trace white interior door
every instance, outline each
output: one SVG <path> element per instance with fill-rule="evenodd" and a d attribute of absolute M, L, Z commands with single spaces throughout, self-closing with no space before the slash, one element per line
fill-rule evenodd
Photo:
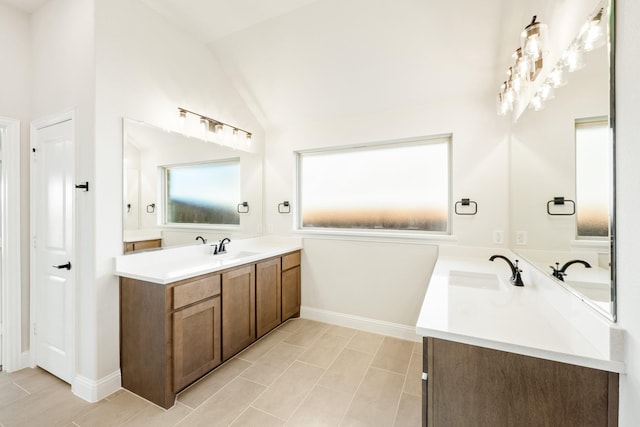
<path fill-rule="evenodd" d="M 33 166 L 35 173 L 33 205 L 34 244 L 35 258 L 32 271 L 35 275 L 34 288 L 34 322 L 33 329 L 35 357 L 35 364 L 67 382 L 71 383 L 74 373 L 74 331 L 73 327 L 74 315 L 74 231 L 73 226 L 74 190 L 74 168 L 73 119 L 34 128 L 34 140 Z"/>

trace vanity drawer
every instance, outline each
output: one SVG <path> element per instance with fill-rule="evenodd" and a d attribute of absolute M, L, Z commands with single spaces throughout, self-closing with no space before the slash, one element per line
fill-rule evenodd
<path fill-rule="evenodd" d="M 175 286 L 173 289 L 173 309 L 177 309 L 191 304 L 216 295 L 220 293 L 221 286 L 220 275 L 212 275 Z"/>
<path fill-rule="evenodd" d="M 282 269 L 283 271 L 300 265 L 300 251 L 293 253 L 285 255 L 282 258 Z"/>

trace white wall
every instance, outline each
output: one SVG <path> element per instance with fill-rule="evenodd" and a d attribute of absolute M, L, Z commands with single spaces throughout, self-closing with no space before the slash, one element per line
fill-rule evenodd
<path fill-rule="evenodd" d="M 21 208 L 22 215 L 26 220 L 20 224 L 22 242 L 29 242 L 29 223 L 28 219 L 29 205 L 29 116 L 31 91 L 30 86 L 30 36 L 29 15 L 0 3 L 0 52 L 2 56 L 2 63 L 0 71 L 0 116 L 8 117 L 20 120 L 21 128 L 21 150 L 20 178 L 21 184 Z M 21 244 L 21 298 L 22 302 L 21 313 L 22 318 L 21 327 L 22 351 L 27 351 L 29 347 L 29 244 Z"/>
<path fill-rule="evenodd" d="M 511 215 L 512 239 L 516 230 L 528 231 L 528 244 L 514 249 L 544 249 L 552 251 L 570 251 L 576 232 L 575 216 L 548 216 L 546 203 L 556 196 L 562 196 L 575 201 L 575 120 L 599 116 L 606 117 L 609 113 L 609 64 L 607 50 L 605 46 L 587 55 L 588 64 L 584 69 L 568 74 L 568 84 L 555 90 L 555 98 L 548 101 L 541 111 L 526 110 L 511 129 L 511 188 L 512 208 Z M 556 207 L 554 212 L 568 212 Z"/>
<path fill-rule="evenodd" d="M 639 109 L 640 101 L 640 85 L 637 78 L 640 59 L 640 3 L 633 1 L 618 0 L 617 20 L 618 24 L 617 36 L 616 85 L 617 133 L 617 221 L 618 263 L 617 267 L 618 299 L 618 320 L 621 327 L 626 330 L 627 336 L 626 360 L 627 374 L 620 377 L 620 426 L 636 426 L 640 417 L 640 277 L 638 269 L 640 230 L 638 223 L 640 204 L 638 193 L 640 186 L 640 144 L 638 140 L 640 133 Z"/>
<path fill-rule="evenodd" d="M 110 375 L 119 368 L 118 281 L 113 274 L 113 257 L 122 254 L 122 116 L 142 121 L 167 129 L 178 129 L 177 107 L 183 107 L 253 132 L 252 145 L 257 152 L 264 146 L 264 132 L 206 47 L 174 26 L 138 1 L 124 0 L 95 0 L 96 14 L 96 132 L 95 155 L 95 258 L 96 268 L 93 286 L 96 291 L 98 319 L 94 332 L 98 357 L 95 379 Z"/>
<path fill-rule="evenodd" d="M 457 200 L 467 197 L 478 202 L 478 214 L 474 216 L 453 216 L 453 243 L 470 246 L 505 246 L 492 244 L 492 230 L 508 230 L 509 205 L 507 123 L 495 114 L 493 98 L 453 100 L 448 103 L 437 102 L 418 109 L 387 111 L 371 115 L 346 117 L 330 122 L 291 124 L 286 129 L 270 131 L 265 152 L 265 223 L 267 232 L 282 234 L 294 232 L 295 214 L 284 215 L 277 213 L 277 204 L 285 200 L 295 201 L 295 150 L 452 133 L 452 199 Z M 375 240 L 366 242 L 355 242 L 348 240 L 326 240 L 316 236 L 305 240 L 302 275 L 304 284 L 302 302 L 305 307 L 374 319 L 415 327 L 420 305 L 415 301 L 422 301 L 437 252 L 434 248 L 440 241 L 404 242 Z M 347 274 L 345 269 L 350 260 L 356 271 Z"/>

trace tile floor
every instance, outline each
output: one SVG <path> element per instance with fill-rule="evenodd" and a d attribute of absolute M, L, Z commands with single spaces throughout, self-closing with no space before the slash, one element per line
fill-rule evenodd
<path fill-rule="evenodd" d="M 27 369 L 9 374 L 0 372 L 0 423 L 3 427 L 22 426 L 255 426 L 421 426 L 421 369 L 422 349 L 421 344 L 303 319 L 292 319 L 281 326 L 178 395 L 176 406 L 166 411 L 125 390 L 119 391 L 99 402 L 90 404 L 72 394 L 67 384 L 39 369 Z"/>

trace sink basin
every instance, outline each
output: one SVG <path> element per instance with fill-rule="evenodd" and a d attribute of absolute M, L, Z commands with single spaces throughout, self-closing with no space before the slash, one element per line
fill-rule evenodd
<path fill-rule="evenodd" d="M 499 282 L 497 274 L 461 271 L 449 271 L 449 285 L 486 289 L 492 289 L 496 290 L 499 289 Z"/>
<path fill-rule="evenodd" d="M 215 258 L 221 260 L 225 261 L 228 260 L 234 260 L 247 257 L 258 255 L 258 252 L 242 251 L 238 251 L 240 252 L 235 252 L 217 255 L 214 255 Z"/>
<path fill-rule="evenodd" d="M 607 283 L 592 282 L 580 281 L 565 281 L 565 283 L 588 298 L 594 301 L 601 302 L 611 302 L 611 292 L 610 285 Z"/>

